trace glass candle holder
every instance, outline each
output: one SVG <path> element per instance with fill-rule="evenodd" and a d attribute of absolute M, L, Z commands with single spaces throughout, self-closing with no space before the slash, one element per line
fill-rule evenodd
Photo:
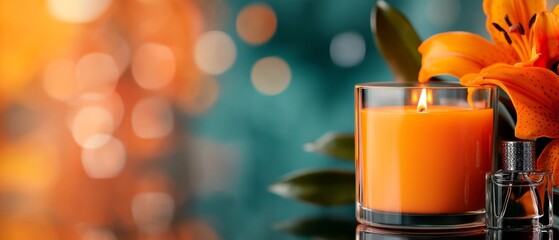
<path fill-rule="evenodd" d="M 360 223 L 380 227 L 410 229 L 454 229 L 484 226 L 485 210 L 485 174 L 493 169 L 494 121 L 496 114 L 497 92 L 494 86 L 465 87 L 457 84 L 443 83 L 426 84 L 412 83 L 368 83 L 356 85 L 356 174 L 357 180 L 356 211 L 357 219 Z"/>
<path fill-rule="evenodd" d="M 363 225 L 359 225 L 356 229 L 356 240 L 427 240 L 425 239 L 434 240 L 486 240 L 486 230 L 483 228 L 477 228 L 465 229 L 451 230 L 443 231 L 445 230 L 424 231 L 426 230 L 408 231 L 410 230 L 405 231 L 389 229 L 384 229 Z M 502 239 L 493 239 L 496 240 L 503 240 Z M 543 240 L 549 240 L 547 239 L 540 239 Z"/>

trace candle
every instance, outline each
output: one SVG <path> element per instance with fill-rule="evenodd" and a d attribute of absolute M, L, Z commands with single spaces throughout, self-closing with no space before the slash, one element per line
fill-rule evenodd
<path fill-rule="evenodd" d="M 369 83 L 356 86 L 356 181 L 357 185 L 356 210 L 357 219 L 360 223 L 393 228 L 414 229 L 452 229 L 484 226 L 485 190 L 485 174 L 491 171 L 493 164 L 493 127 L 497 95 L 495 86 L 465 87 L 457 84 L 445 83 L 433 83 L 426 85 L 411 83 Z"/>
<path fill-rule="evenodd" d="M 386 107 L 364 108 L 360 110 L 361 157 L 360 166 L 362 177 L 362 206 L 376 211 L 415 214 L 430 214 L 459 213 L 484 209 L 484 177 L 486 172 L 490 171 L 492 155 L 493 109 L 471 110 L 463 107 L 447 106 L 429 106 L 428 111 L 420 112 L 416 106 L 405 107 Z"/>

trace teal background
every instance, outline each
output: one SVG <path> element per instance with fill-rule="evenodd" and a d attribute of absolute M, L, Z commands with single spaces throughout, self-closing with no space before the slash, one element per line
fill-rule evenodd
<path fill-rule="evenodd" d="M 261 1 L 270 5 L 276 12 L 278 19 L 278 28 L 272 39 L 264 45 L 255 47 L 248 45 L 241 40 L 235 30 L 235 19 L 241 8 L 255 1 L 226 1 L 230 13 L 220 20 L 220 29 L 231 35 L 237 48 L 237 59 L 231 69 L 219 76 L 220 94 L 216 105 L 204 115 L 194 120 L 195 135 L 229 150 L 230 155 L 218 160 L 226 162 L 216 168 L 226 168 L 227 175 L 210 176 L 223 182 L 222 186 L 208 190 L 208 186 L 201 185 L 207 190 L 194 193 L 193 215 L 204 217 L 224 239 L 305 239 L 272 230 L 275 224 L 295 219 L 316 216 L 340 216 L 350 220 L 354 219 L 354 206 L 322 208 L 282 198 L 267 191 L 267 187 L 292 171 L 335 167 L 353 169 L 353 164 L 304 151 L 303 145 L 314 140 L 329 131 L 352 132 L 354 127 L 353 86 L 358 83 L 376 81 L 391 81 L 392 75 L 376 48 L 371 30 L 370 15 L 376 1 L 370 0 L 349 1 L 329 0 L 301 0 Z M 459 30 L 469 31 L 487 36 L 481 1 L 451 0 L 422 1 L 400 0 L 388 2 L 401 10 L 412 22 L 422 39 L 440 32 Z M 253 64 L 259 59 L 268 56 L 279 56 L 288 63 L 292 72 L 291 84 L 283 93 L 273 96 L 266 96 L 256 91 L 250 80 L 250 72 Z M 331 41 L 335 34 L 353 30 L 363 36 L 366 44 L 365 60 L 356 66 L 347 68 L 336 66 L 331 59 L 329 51 Z M 453 21 L 444 22 L 445 13 L 458 13 L 446 18 Z M 429 20 L 429 15 L 433 18 L 444 16 L 436 21 Z"/>

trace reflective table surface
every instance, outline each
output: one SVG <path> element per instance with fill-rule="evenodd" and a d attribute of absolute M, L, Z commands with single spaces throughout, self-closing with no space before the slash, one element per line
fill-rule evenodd
<path fill-rule="evenodd" d="M 548 240 L 558 235 L 559 219 L 556 208 L 554 217 L 555 225 L 553 229 L 545 230 L 499 231 L 482 228 L 448 231 L 402 231 L 391 229 L 384 229 L 359 224 L 356 220 L 354 206 L 328 207 L 319 207 L 280 197 L 262 189 L 250 199 L 246 202 L 239 202 L 221 195 L 211 199 L 206 199 L 198 204 L 192 206 L 198 209 L 195 214 L 210 226 L 219 237 L 213 239 L 271 239 L 292 240 L 315 239 L 347 239 L 370 240 L 404 240 L 427 239 L 479 239 L 496 240 L 500 239 L 511 240 Z M 557 194 L 553 205 L 557 206 Z"/>
<path fill-rule="evenodd" d="M 507 230 L 507 231 L 482 228 L 469 229 L 449 231 L 423 231 L 405 232 L 375 228 L 363 225 L 359 225 L 356 230 L 356 240 L 410 240 L 427 239 L 478 240 L 516 240 L 552 240 L 556 230 L 552 229 L 544 230 L 531 229 L 523 230 Z"/>

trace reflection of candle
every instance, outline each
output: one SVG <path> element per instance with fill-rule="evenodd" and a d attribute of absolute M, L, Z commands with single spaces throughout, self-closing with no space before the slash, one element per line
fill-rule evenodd
<path fill-rule="evenodd" d="M 490 171 L 492 155 L 493 109 L 471 110 L 463 107 L 445 106 L 429 106 L 426 112 L 415 106 L 404 107 L 377 107 L 360 109 L 360 138 L 361 149 L 360 164 L 362 184 L 362 206 L 376 211 L 410 213 L 460 213 L 484 209 L 484 181 L 485 173 Z"/>

